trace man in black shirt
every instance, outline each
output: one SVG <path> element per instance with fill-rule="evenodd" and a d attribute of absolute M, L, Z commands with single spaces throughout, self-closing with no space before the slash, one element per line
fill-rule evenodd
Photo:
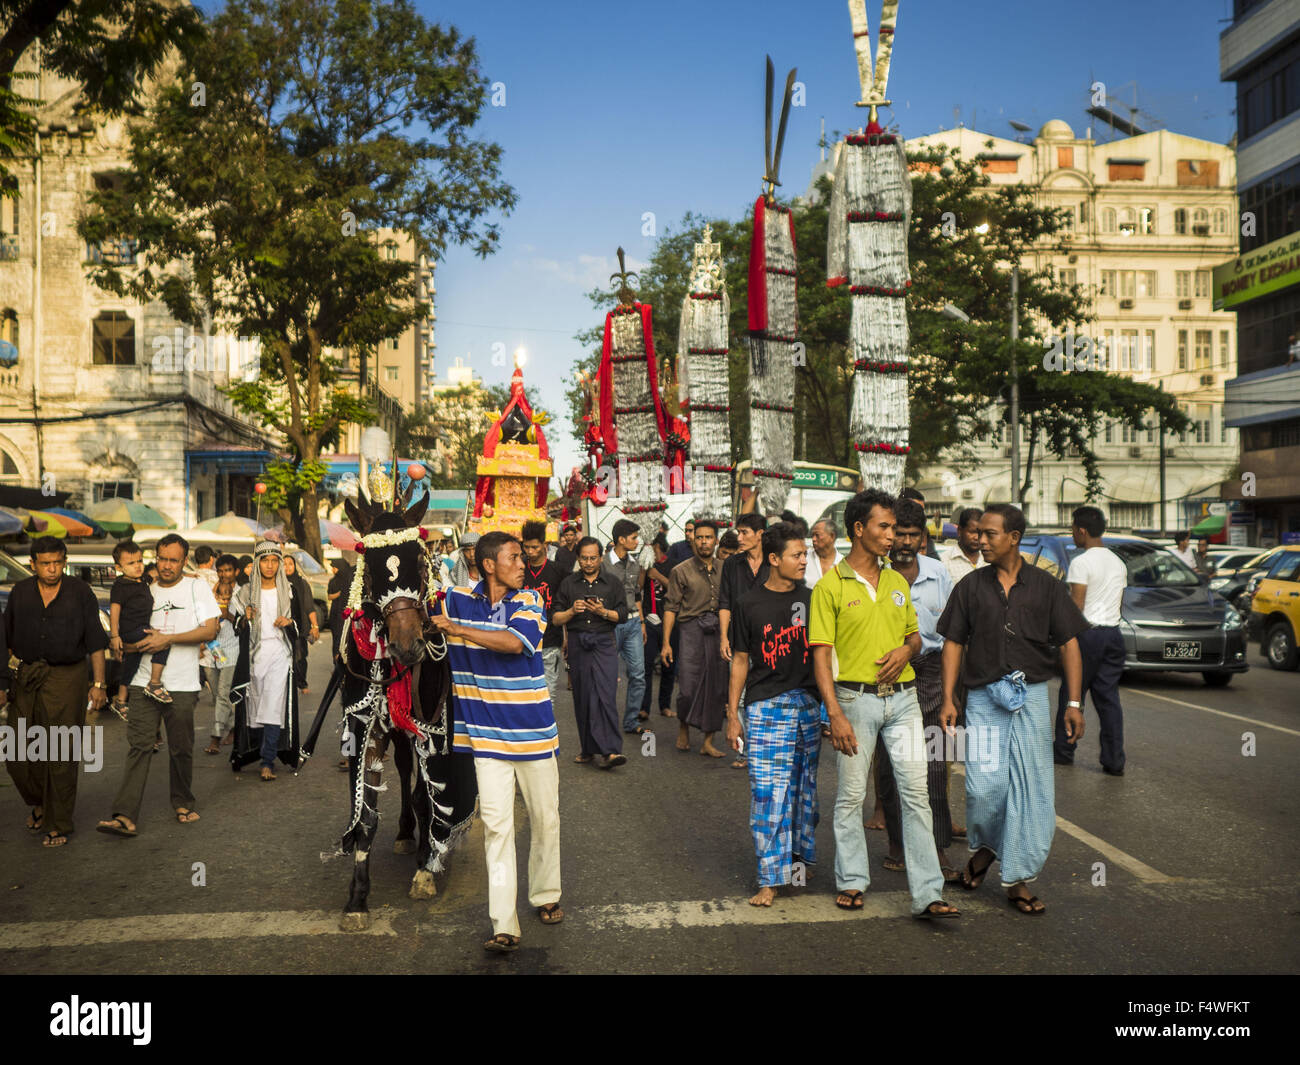
<path fill-rule="evenodd" d="M 593 537 L 585 537 L 577 542 L 579 571 L 563 578 L 555 594 L 551 624 L 565 627 L 573 682 L 573 697 L 581 749 L 574 762 L 589 763 L 596 757 L 599 767 L 607 769 L 626 763 L 616 702 L 619 658 L 613 629 L 627 617 L 626 593 L 622 584 L 602 568 L 600 543 Z"/>
<path fill-rule="evenodd" d="M 733 610 L 743 596 L 767 579 L 769 565 L 763 543 L 763 535 L 768 520 L 756 513 L 747 513 L 737 517 L 734 533 L 739 543 L 739 551 L 722 562 L 722 569 L 718 612 L 721 636 L 720 645 L 721 656 L 728 663 L 732 659 L 731 636 Z M 746 762 L 743 755 L 732 763 L 733 768 L 745 768 Z"/>
<path fill-rule="evenodd" d="M 692 557 L 694 550 L 694 537 L 695 521 L 687 520 L 684 527 L 685 534 L 684 539 L 673 544 L 669 549 L 666 562 L 667 570 L 666 577 L 675 566 Z"/>
<path fill-rule="evenodd" d="M 531 521 L 524 524 L 521 531 L 522 549 L 525 561 L 524 587 L 534 589 L 540 593 L 548 622 L 542 641 L 542 651 L 546 681 L 552 705 L 557 701 L 558 678 L 563 655 L 565 630 L 561 625 L 551 623 L 555 594 L 566 573 L 554 562 L 547 559 L 545 542 L 546 528 L 541 521 Z"/>
<path fill-rule="evenodd" d="M 731 664 L 726 735 L 734 750 L 743 751 L 739 710 L 742 692 L 747 706 L 748 764 L 752 795 L 750 823 L 758 860 L 759 892 L 748 901 L 755 906 L 771 906 L 777 887 L 791 883 L 795 863 L 815 863 L 815 830 L 819 817 L 816 779 L 820 746 L 820 706 L 807 636 L 811 591 L 805 584 L 806 545 L 795 526 L 781 522 L 764 531 L 761 540 L 767 577 L 740 599 L 732 616 Z"/>
<path fill-rule="evenodd" d="M 644 664 L 645 684 L 641 707 L 641 720 L 649 718 L 654 676 L 654 668 L 659 659 L 662 644 L 663 612 L 668 582 L 658 569 L 666 563 L 668 544 L 662 533 L 651 543 L 654 565 L 645 572 L 641 593 L 642 615 L 645 622 L 646 638 L 644 649 Z M 663 716 L 676 716 L 671 711 L 671 698 L 673 683 L 672 670 L 664 666 L 660 676 L 658 707 Z"/>
<path fill-rule="evenodd" d="M 1057 646 L 1069 695 L 1064 720 L 1067 737 L 1076 743 L 1085 730 L 1080 706 L 1081 658 L 1076 638 L 1088 625 L 1061 580 L 1023 560 L 1018 546 L 1027 526 L 1022 512 L 1012 505 L 996 504 L 987 508 L 979 522 L 981 552 L 988 565 L 969 574 L 956 584 L 936 628 L 942 636 L 943 702 L 939 721 L 953 735 L 958 714 L 953 694 L 959 677 L 966 686 L 966 740 L 967 834 L 972 853 L 961 879 L 967 890 L 977 889 L 995 860 L 1001 861 L 1001 878 L 1011 904 L 1027 916 L 1045 913 L 1045 906 L 1027 887 L 1044 866 L 1055 830 L 1053 759 L 1053 718 L 1045 684 L 1054 671 Z"/>
<path fill-rule="evenodd" d="M 80 753 L 87 708 L 86 656 L 90 657 L 94 682 L 89 692 L 89 705 L 98 712 L 107 701 L 104 649 L 109 645 L 95 596 L 89 585 L 77 579 L 65 579 L 66 546 L 54 537 L 40 536 L 31 545 L 31 563 L 35 576 L 18 581 L 11 592 L 3 617 L 3 642 L 0 646 L 0 708 L 12 699 L 9 724 L 19 734 L 46 737 L 45 757 L 29 761 L 24 750 L 5 760 L 5 767 L 25 803 L 31 808 L 26 827 L 33 830 L 47 829 L 43 843 L 47 848 L 65 845 L 73 828 Z M 10 676 L 9 654 L 20 660 L 16 676 Z"/>
<path fill-rule="evenodd" d="M 563 528 L 560 535 L 560 542 L 556 547 L 553 561 L 563 577 L 574 571 L 577 563 L 577 557 L 574 549 L 579 536 L 578 530 L 573 524 L 566 524 Z"/>

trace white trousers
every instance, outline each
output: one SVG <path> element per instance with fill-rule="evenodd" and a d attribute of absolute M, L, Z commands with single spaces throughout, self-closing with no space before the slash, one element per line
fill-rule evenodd
<path fill-rule="evenodd" d="M 558 688 L 558 679 L 563 666 L 562 647 L 543 647 L 542 651 L 544 667 L 544 674 L 553 708 L 557 700 Z"/>
<path fill-rule="evenodd" d="M 489 888 L 489 912 L 495 934 L 522 935 L 516 912 L 517 882 L 514 817 L 516 780 L 530 820 L 530 845 L 528 871 L 528 900 L 534 908 L 559 901 L 561 891 L 560 868 L 560 828 L 558 798 L 558 763 L 555 757 L 538 760 L 518 761 L 476 756 L 475 765 L 479 794 L 479 813 L 484 826 Z"/>

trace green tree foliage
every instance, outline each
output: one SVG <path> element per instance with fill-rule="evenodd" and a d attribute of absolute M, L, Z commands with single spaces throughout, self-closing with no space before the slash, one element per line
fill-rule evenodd
<path fill-rule="evenodd" d="M 142 109 L 144 86 L 176 50 L 191 51 L 203 37 L 200 14 L 188 3 L 175 0 L 0 0 L 0 139 L 0 189 L 12 190 L 8 161 L 32 152 L 35 127 L 30 108 L 38 101 L 22 91 L 34 85 L 34 71 L 18 69 L 20 60 L 34 44 L 40 47 L 43 68 L 82 84 L 82 107 L 105 114 L 135 113 Z"/>
<path fill-rule="evenodd" d="M 1092 443 L 1104 419 L 1142 428 L 1163 417 L 1167 431 L 1180 431 L 1190 423 L 1172 396 L 1151 385 L 1103 371 L 1053 372 L 1042 368 L 1047 339 L 1070 332 L 1084 335 L 1093 316 L 1083 287 L 1062 285 L 1050 267 L 1034 270 L 1031 255 L 1064 247 L 1063 221 L 1026 185 L 993 186 L 977 160 L 964 160 L 941 147 L 911 152 L 913 200 L 909 246 L 911 289 L 909 294 L 911 439 L 908 476 L 914 478 L 921 467 L 944 461 L 960 469 L 977 463 L 976 445 L 987 441 L 1000 423 L 1010 383 L 1010 263 L 1020 262 L 1020 341 L 1018 349 L 1022 433 L 1026 441 L 1022 489 L 1029 489 L 1041 448 L 1060 459 L 1077 454 L 1092 499 L 1101 493 L 1100 474 Z M 814 203 L 798 198 L 793 205 L 798 265 L 798 314 L 805 361 L 796 371 L 796 458 L 857 467 L 849 431 L 853 370 L 848 344 L 850 312 L 848 291 L 824 284 L 831 179 L 821 178 Z M 732 459 L 748 456 L 746 305 L 752 205 L 736 221 L 712 220 L 713 236 L 721 243 L 732 310 L 730 328 Z M 704 220 L 689 213 L 657 242 L 640 276 L 639 298 L 654 305 L 656 354 L 676 354 L 678 320 L 688 280 L 693 244 L 702 238 Z M 593 350 L 574 369 L 594 373 L 598 361 L 603 321 L 576 336 Z M 574 380 L 565 396 L 577 436 L 582 437 L 582 390 Z M 617 301 L 607 290 L 587 294 L 598 311 L 610 310 Z M 967 312 L 970 323 L 957 322 L 940 314 L 947 302 Z"/>
<path fill-rule="evenodd" d="M 438 257 L 449 244 L 468 245 L 484 257 L 498 246 L 498 216 L 513 208 L 516 192 L 500 179 L 501 147 L 471 137 L 487 91 L 472 38 L 424 21 L 407 0 L 248 0 L 225 8 L 212 19 L 206 41 L 159 92 L 147 119 L 133 126 L 129 169 L 119 187 L 100 192 L 78 230 L 87 241 L 135 238 L 141 251 L 140 267 L 87 266 L 97 285 L 144 300 L 161 298 L 178 321 L 262 338 L 261 380 L 229 388 L 234 404 L 284 434 L 293 457 L 283 493 L 305 548 L 320 557 L 316 515 L 320 449 L 347 423 L 369 421 L 368 406 L 341 386 L 332 350 L 371 350 L 426 316 L 416 264 L 384 255 L 376 230 L 408 232 L 421 250 Z"/>

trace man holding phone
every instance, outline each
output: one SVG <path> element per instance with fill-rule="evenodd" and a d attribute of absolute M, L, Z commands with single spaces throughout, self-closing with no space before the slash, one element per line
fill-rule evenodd
<path fill-rule="evenodd" d="M 578 571 L 563 578 L 553 598 L 552 624 L 566 626 L 576 719 L 581 747 L 574 761 L 583 765 L 595 761 L 601 768 L 610 769 L 625 763 L 617 704 L 619 650 L 615 641 L 615 628 L 627 619 L 626 591 L 622 583 L 602 564 L 600 544 L 594 537 L 585 537 L 577 542 Z"/>

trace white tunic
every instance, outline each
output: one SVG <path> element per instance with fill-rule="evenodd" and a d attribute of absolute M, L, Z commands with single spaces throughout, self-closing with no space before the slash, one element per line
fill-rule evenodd
<path fill-rule="evenodd" d="M 276 628 L 274 623 L 278 615 L 278 601 L 276 588 L 261 590 L 256 623 L 261 625 L 261 640 L 250 666 L 249 697 L 249 726 L 284 725 L 287 720 L 289 686 L 292 663 L 292 654 L 284 629 Z"/>

